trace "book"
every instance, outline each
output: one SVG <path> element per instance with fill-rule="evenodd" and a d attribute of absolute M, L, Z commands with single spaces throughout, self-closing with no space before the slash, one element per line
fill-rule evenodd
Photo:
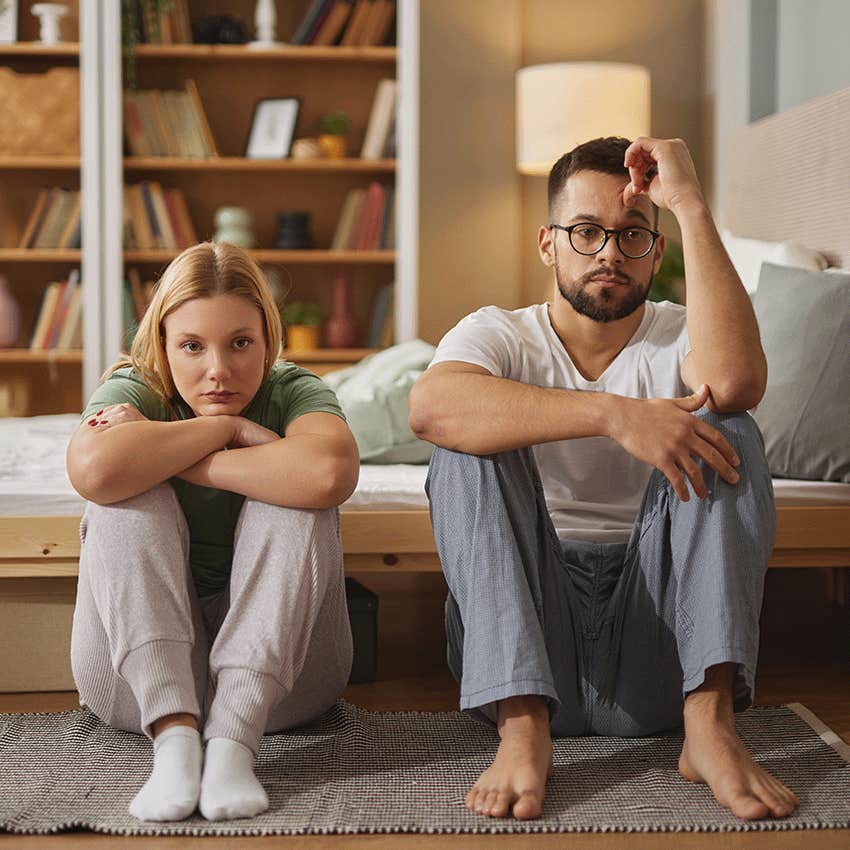
<path fill-rule="evenodd" d="M 55 348 L 60 349 L 77 349 L 82 347 L 82 285 L 76 285 L 68 305 L 66 314 Z"/>
<path fill-rule="evenodd" d="M 137 248 L 143 250 L 149 250 L 156 247 L 152 230 L 149 221 L 140 184 L 136 184 L 125 188 L 125 195 L 130 211 Z"/>
<path fill-rule="evenodd" d="M 362 29 L 359 34 L 357 44 L 360 46 L 371 46 L 376 43 L 373 41 L 374 33 L 376 32 L 383 14 L 384 4 L 384 0 L 371 0 L 368 17 L 364 21 Z"/>
<path fill-rule="evenodd" d="M 317 46 L 323 46 L 334 45 L 339 38 L 352 12 L 354 0 L 335 0 L 326 18 L 317 31 L 311 43 Z"/>
<path fill-rule="evenodd" d="M 371 0 L 356 0 L 355 6 L 349 19 L 349 23 L 341 39 L 341 46 L 356 46 L 359 42 L 359 38 L 370 12 L 371 4 Z"/>
<path fill-rule="evenodd" d="M 74 293 L 79 287 L 79 281 L 80 273 L 78 269 L 73 269 L 62 289 L 51 323 L 45 336 L 44 347 L 48 349 L 56 349 L 65 322 L 70 303 L 73 299 Z"/>
<path fill-rule="evenodd" d="M 385 189 L 379 182 L 372 182 L 368 187 L 353 246 L 355 250 L 374 250 L 377 238 L 377 223 L 384 200 Z"/>
<path fill-rule="evenodd" d="M 308 41 L 308 37 L 314 29 L 316 23 L 324 8 L 333 4 L 334 0 L 313 0 L 307 11 L 298 26 L 289 43 L 293 45 L 305 45 Z"/>
<path fill-rule="evenodd" d="M 153 181 L 148 184 L 148 188 L 157 224 L 160 227 L 162 247 L 168 249 L 174 249 L 178 247 L 175 235 L 172 229 L 161 185 L 157 181 Z"/>
<path fill-rule="evenodd" d="M 366 196 L 366 189 L 355 189 L 349 191 L 345 199 L 331 245 L 331 250 L 347 250 L 353 247 L 353 238 Z"/>
<path fill-rule="evenodd" d="M 52 282 L 46 287 L 38 313 L 30 345 L 30 350 L 43 350 L 47 332 L 54 315 L 61 291 L 62 284 L 58 282 Z"/>
<path fill-rule="evenodd" d="M 134 268 L 129 268 L 128 274 L 131 296 L 137 320 L 140 322 L 146 311 L 148 303 L 138 269 Z"/>
<path fill-rule="evenodd" d="M 377 291 L 373 299 L 369 323 L 369 330 L 367 336 L 367 347 L 376 348 L 381 347 L 381 343 L 385 333 L 385 327 L 392 308 L 394 284 L 390 284 L 382 287 Z"/>
<path fill-rule="evenodd" d="M 391 240 L 394 245 L 394 232 L 395 217 L 394 213 L 395 205 L 395 190 L 393 186 L 387 186 L 386 195 L 381 224 L 380 234 L 377 247 L 381 249 L 389 249 Z"/>
<path fill-rule="evenodd" d="M 42 187 L 37 194 L 18 245 L 19 248 L 30 248 L 36 237 L 45 213 L 50 190 Z"/>
<path fill-rule="evenodd" d="M 149 183 L 143 180 L 140 186 L 140 191 L 143 202 L 145 213 L 149 224 L 152 237 L 152 248 L 163 248 L 167 247 L 164 243 L 163 234 L 157 218 Z"/>
<path fill-rule="evenodd" d="M 382 5 L 380 14 L 374 21 L 373 27 L 370 31 L 367 37 L 368 39 L 367 43 L 374 46 L 382 45 L 386 43 L 390 34 L 395 16 L 395 4 L 394 0 L 379 0 Z"/>
<path fill-rule="evenodd" d="M 336 0 L 326 0 L 322 6 L 321 11 L 305 37 L 303 44 L 308 45 L 314 44 L 314 40 L 320 29 L 323 27 L 335 5 Z"/>
<path fill-rule="evenodd" d="M 213 157 L 220 156 L 209 124 L 203 108 L 198 89 L 193 79 L 187 79 L 185 82 L 185 87 L 194 108 L 194 113 L 199 125 L 206 150 L 206 155 Z"/>
<path fill-rule="evenodd" d="M 180 222 L 180 228 L 186 244 L 182 247 L 188 247 L 198 242 L 198 240 L 189 212 L 185 198 L 180 190 L 175 189 L 170 190 L 173 203 L 178 218 Z"/>
<path fill-rule="evenodd" d="M 74 203 L 74 196 L 70 190 L 59 188 L 52 191 L 49 201 L 49 206 L 43 222 L 35 240 L 33 247 L 37 249 L 54 249 L 58 245 L 58 241 Z"/>
<path fill-rule="evenodd" d="M 81 192 L 78 191 L 73 193 L 74 199 L 65 226 L 60 235 L 56 247 L 60 249 L 66 249 L 79 248 L 80 244 L 79 239 L 82 209 L 81 208 Z"/>
<path fill-rule="evenodd" d="M 379 159 L 384 148 L 395 108 L 397 84 L 395 79 L 387 78 L 379 81 L 373 101 L 362 148 L 360 156 L 364 159 Z"/>
<path fill-rule="evenodd" d="M 145 157 L 151 154 L 144 128 L 135 92 L 126 90 L 123 97 L 123 126 L 128 152 L 133 156 Z"/>

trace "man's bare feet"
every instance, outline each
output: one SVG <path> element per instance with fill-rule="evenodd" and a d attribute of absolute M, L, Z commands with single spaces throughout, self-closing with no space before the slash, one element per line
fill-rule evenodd
<path fill-rule="evenodd" d="M 481 775 L 466 797 L 465 804 L 470 810 L 493 817 L 506 817 L 511 814 L 518 819 L 536 818 L 541 814 L 546 782 L 552 767 L 552 749 L 549 710 L 544 698 L 537 696 L 510 697 L 498 703 L 498 727 L 501 741 L 492 765 Z"/>
<path fill-rule="evenodd" d="M 684 708 L 685 740 L 679 762 L 679 773 L 688 780 L 708 784 L 718 802 L 738 817 L 748 819 L 758 819 L 771 816 L 782 817 L 792 814 L 800 800 L 787 787 L 757 765 L 737 735 L 735 729 L 731 695 L 735 664 L 723 664 L 708 668 L 703 686 L 687 695 Z"/>

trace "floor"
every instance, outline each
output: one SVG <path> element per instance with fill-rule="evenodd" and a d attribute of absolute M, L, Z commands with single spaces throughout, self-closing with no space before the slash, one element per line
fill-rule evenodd
<path fill-rule="evenodd" d="M 803 570 L 772 570 L 768 576 L 762 622 L 762 648 L 757 679 L 757 704 L 803 703 L 850 744 L 850 607 L 829 604 L 832 576 L 828 570 Z M 236 848 L 303 848 L 307 850 L 447 848 L 525 850 L 564 847 L 597 850 L 623 848 L 634 850 L 757 850 L 836 850 L 850 848 L 850 830 L 814 830 L 769 833 L 481 836 L 337 836 L 221 838 L 123 838 L 78 832 L 47 836 L 0 836 L 0 846 L 32 850 L 109 850 L 126 847 L 135 850 L 184 850 L 198 846 L 212 850 Z M 454 710 L 457 705 L 457 687 L 445 668 L 442 629 L 442 603 L 446 588 L 440 575 L 373 575 L 357 577 L 380 595 L 379 672 L 376 684 L 351 685 L 344 696 L 351 702 L 373 710 Z M 76 707 L 75 693 L 0 694 L 0 712 L 61 710 Z"/>

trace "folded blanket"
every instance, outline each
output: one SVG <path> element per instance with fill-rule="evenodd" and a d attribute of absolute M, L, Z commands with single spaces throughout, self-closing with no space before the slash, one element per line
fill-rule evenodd
<path fill-rule="evenodd" d="M 430 364 L 436 348 L 421 340 L 413 340 L 383 350 L 367 357 L 354 366 L 323 375 L 325 382 L 335 391 L 356 440 L 362 462 L 382 464 L 401 463 L 428 463 L 434 446 L 415 437 L 408 424 L 408 395 L 415 381 Z"/>

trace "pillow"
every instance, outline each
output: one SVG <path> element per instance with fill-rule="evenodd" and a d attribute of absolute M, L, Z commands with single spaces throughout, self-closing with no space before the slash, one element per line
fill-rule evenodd
<path fill-rule="evenodd" d="M 826 268 L 827 260 L 820 253 L 794 242 L 770 242 L 734 236 L 729 230 L 721 230 L 721 239 L 726 250 L 748 293 L 752 297 L 758 287 L 760 270 L 763 262 L 768 262 L 780 266 L 789 266 L 816 271 Z"/>
<path fill-rule="evenodd" d="M 433 359 L 435 347 L 421 340 L 415 340 L 394 346 L 371 355 L 352 367 L 326 374 L 322 378 L 336 393 L 358 446 L 361 461 L 375 464 L 408 463 L 428 463 L 433 449 L 432 445 L 415 437 L 408 424 L 408 395 L 417 378 L 423 373 Z"/>
<path fill-rule="evenodd" d="M 850 482 L 850 306 L 850 272 L 839 273 L 813 272 L 764 263 L 753 303 L 768 364 L 768 386 L 764 397 L 753 414 L 762 431 L 771 474 L 779 477 Z"/>

